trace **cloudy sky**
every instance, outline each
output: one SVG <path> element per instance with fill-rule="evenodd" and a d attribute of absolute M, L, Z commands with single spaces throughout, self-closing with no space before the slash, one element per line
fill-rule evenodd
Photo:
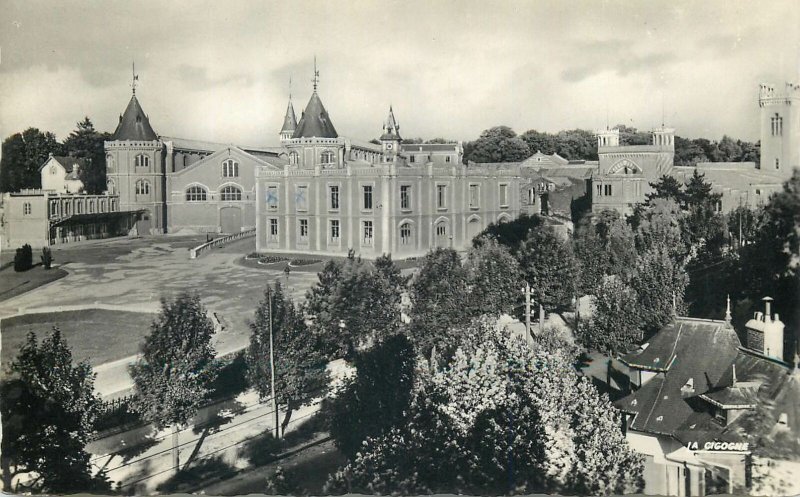
<path fill-rule="evenodd" d="M 299 1 L 70 1 L 0 0 L 0 135 L 5 136 L 30 126 L 55 132 L 61 140 L 81 117 L 88 114 L 100 130 L 112 131 L 130 96 L 131 60 L 135 60 L 140 82 L 136 92 L 156 131 L 163 135 L 251 145 L 275 145 L 287 102 L 290 76 L 296 112 L 300 113 L 310 95 L 315 54 L 320 72 L 319 92 L 340 135 L 368 139 L 378 136 L 389 106 L 393 105 L 403 135 L 473 140 L 486 127 L 505 124 L 520 132 L 530 129 L 549 131 L 578 127 L 592 129 L 622 123 L 644 129 L 660 124 L 662 117 L 683 136 L 716 138 L 725 134 L 750 140 L 758 139 L 757 87 L 760 81 L 800 81 L 800 4 L 797 0 L 743 1 L 526 0 L 522 1 Z"/>

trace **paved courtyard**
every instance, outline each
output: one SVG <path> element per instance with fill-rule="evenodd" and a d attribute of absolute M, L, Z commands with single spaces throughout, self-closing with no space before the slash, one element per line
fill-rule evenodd
<path fill-rule="evenodd" d="M 254 239 L 245 239 L 229 246 L 206 253 L 196 260 L 189 260 L 188 248 L 205 240 L 182 237 L 155 237 L 136 240 L 116 239 L 87 245 L 83 254 L 77 246 L 56 255 L 57 262 L 65 263 L 61 267 L 69 272 L 67 276 L 26 293 L 0 302 L 0 318 L 26 313 L 77 309 L 94 306 L 109 307 L 121 310 L 153 312 L 159 310 L 161 297 L 174 295 L 183 290 L 196 291 L 209 311 L 216 313 L 224 328 L 215 338 L 217 353 L 226 353 L 246 346 L 249 339 L 249 323 L 267 285 L 278 279 L 283 283 L 287 283 L 287 276 L 281 270 L 258 267 L 247 267 L 235 261 L 254 250 Z M 293 297 L 300 299 L 316 280 L 315 272 L 293 271 L 288 277 L 288 287 Z"/>

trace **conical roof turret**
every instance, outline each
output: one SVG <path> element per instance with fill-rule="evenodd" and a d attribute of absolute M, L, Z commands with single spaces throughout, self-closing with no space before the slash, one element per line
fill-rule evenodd
<path fill-rule="evenodd" d="M 381 140 L 401 140 L 399 133 L 399 125 L 393 113 L 392 105 L 391 107 L 390 105 L 389 114 L 384 124 L 383 129 L 384 133 L 381 137 Z"/>
<path fill-rule="evenodd" d="M 157 140 L 158 136 L 150 125 L 149 120 L 134 94 L 120 119 L 120 121 L 113 135 L 112 140 L 117 141 L 150 141 Z"/>
<path fill-rule="evenodd" d="M 281 134 L 286 133 L 291 133 L 293 134 L 297 127 L 297 122 L 295 113 L 292 102 L 290 97 L 287 108 L 282 128 L 281 129 Z"/>
<path fill-rule="evenodd" d="M 312 137 L 327 138 L 337 138 L 338 134 L 335 129 L 324 106 L 315 89 L 304 111 L 292 137 L 295 138 L 308 138 Z"/>

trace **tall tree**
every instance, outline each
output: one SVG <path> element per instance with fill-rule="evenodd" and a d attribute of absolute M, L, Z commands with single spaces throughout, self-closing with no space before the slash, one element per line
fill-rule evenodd
<path fill-rule="evenodd" d="M 639 300 L 638 296 L 634 290 L 619 277 L 607 277 L 602 280 L 594 291 L 594 311 L 589 322 L 581 326 L 578 331 L 578 338 L 585 347 L 591 350 L 596 350 L 610 355 L 614 355 L 626 352 L 632 345 L 642 341 L 642 312 L 646 313 L 648 309 L 641 309 L 638 304 Z"/>
<path fill-rule="evenodd" d="M 275 282 L 273 289 L 266 292 L 264 298 L 257 308 L 254 321 L 251 325 L 251 335 L 246 357 L 248 368 L 247 374 L 249 382 L 259 394 L 261 400 L 271 399 L 271 384 L 272 376 L 270 360 L 270 320 L 272 325 L 273 356 L 275 360 L 275 386 L 277 403 L 286 406 L 286 411 L 281 426 L 281 433 L 285 433 L 293 412 L 301 406 L 310 404 L 314 399 L 323 395 L 329 380 L 329 375 L 326 368 L 326 361 L 321 345 L 310 334 L 300 313 L 289 296 L 285 295 L 279 282 Z"/>
<path fill-rule="evenodd" d="M 492 223 L 474 238 L 472 242 L 473 246 L 477 247 L 488 239 L 492 239 L 509 249 L 512 254 L 516 254 L 519 248 L 528 236 L 530 232 L 536 229 L 540 229 L 544 224 L 544 220 L 541 216 L 537 215 L 530 216 L 524 213 L 512 221 Z"/>
<path fill-rule="evenodd" d="M 410 405 L 416 364 L 416 355 L 413 347 L 405 335 L 397 334 L 386 339 L 372 348 L 358 353 L 354 362 L 356 374 L 346 380 L 333 400 L 330 419 L 330 433 L 337 447 L 350 458 L 355 457 L 365 439 L 382 435 L 403 422 L 407 416 Z"/>
<path fill-rule="evenodd" d="M 93 431 L 93 425 L 98 413 L 99 401 L 94 392 L 94 375 L 88 363 L 73 364 L 71 351 L 58 329 L 54 331 L 39 344 L 34 333 L 30 333 L 18 356 L 11 365 L 11 376 L 2 382 L 2 416 L 3 420 L 2 455 L 3 489 L 12 492 L 12 482 L 17 475 L 29 472 L 36 476 L 24 486 L 29 491 L 52 493 L 70 493 L 109 490 L 101 475 L 96 478 L 92 476 L 90 457 L 85 448 Z"/>
<path fill-rule="evenodd" d="M 43 132 L 36 128 L 29 128 L 21 133 L 14 134 L 5 139 L 2 145 L 2 158 L 0 158 L 0 192 L 11 192 L 29 188 L 41 188 L 41 178 L 39 169 L 47 159 L 49 154 L 58 155 L 62 153 L 62 146 L 57 142 L 54 134 L 50 132 Z"/>
<path fill-rule="evenodd" d="M 650 183 L 650 186 L 655 190 L 646 195 L 646 201 L 648 205 L 655 199 L 671 199 L 679 205 L 683 204 L 685 200 L 684 185 L 673 176 L 668 175 L 664 175 L 656 183 Z"/>
<path fill-rule="evenodd" d="M 411 335 L 419 353 L 427 354 L 435 346 L 442 345 L 448 342 L 448 331 L 453 327 L 465 322 L 468 318 L 463 306 L 468 300 L 467 271 L 462 266 L 459 254 L 453 249 L 437 248 L 429 252 L 422 261 L 420 268 L 411 284 L 410 300 L 412 305 L 410 313 L 411 321 Z"/>
<path fill-rule="evenodd" d="M 111 139 L 111 134 L 98 132 L 88 116 L 76 124 L 76 128 L 64 141 L 64 146 L 69 154 L 75 157 L 88 159 L 86 167 L 80 171 L 80 177 L 87 192 L 91 194 L 98 194 L 106 190 L 106 170 L 104 142 Z"/>
<path fill-rule="evenodd" d="M 531 155 L 530 151 L 527 144 L 522 138 L 518 137 L 512 129 L 506 126 L 497 126 L 483 131 L 478 139 L 471 143 L 470 152 L 468 156 L 465 152 L 465 160 L 481 163 L 494 162 L 510 162 L 521 161 Z"/>
<path fill-rule="evenodd" d="M 134 407 L 146 421 L 151 422 L 159 429 L 171 426 L 173 431 L 173 454 L 175 470 L 179 471 L 178 440 L 178 430 L 188 424 L 210 392 L 210 385 L 217 374 L 213 363 L 215 355 L 211 342 L 214 331 L 214 326 L 198 296 L 190 293 L 181 293 L 173 300 L 162 299 L 162 308 L 158 318 L 151 324 L 151 330 L 142 347 L 142 357 L 129 368 L 134 384 Z"/>
<path fill-rule="evenodd" d="M 647 335 L 655 333 L 675 315 L 683 312 L 685 291 L 688 281 L 688 277 L 683 263 L 671 258 L 667 249 L 651 249 L 641 254 L 636 264 L 635 272 L 630 280 L 630 284 L 637 296 L 637 303 L 640 310 L 641 325 Z"/>
<path fill-rule="evenodd" d="M 530 284 L 536 301 L 549 311 L 553 311 L 569 306 L 575 294 L 576 275 L 575 270 L 576 265 L 571 246 L 560 238 L 549 229 L 540 229 L 531 231 L 519 250 L 517 256 L 524 279 Z"/>
<path fill-rule="evenodd" d="M 465 330 L 452 359 L 444 368 L 429 365 L 423 358 L 420 362 L 408 416 L 383 435 L 367 438 L 353 459 L 329 479 L 327 491 L 377 493 L 434 493 L 444 491 L 474 494 L 557 492 L 605 495 L 635 490 L 641 486 L 642 459 L 629 448 L 621 431 L 619 415 L 605 396 L 600 395 L 586 378 L 578 376 L 567 356 L 536 347 L 528 348 L 484 322 L 471 331 Z"/>
<path fill-rule="evenodd" d="M 467 305 L 469 312 L 472 316 L 479 316 L 485 314 L 499 314 L 503 313 L 512 314 L 521 300 L 522 276 L 518 262 L 506 247 L 489 238 L 469 251 L 465 267 L 469 289 L 469 299 Z"/>

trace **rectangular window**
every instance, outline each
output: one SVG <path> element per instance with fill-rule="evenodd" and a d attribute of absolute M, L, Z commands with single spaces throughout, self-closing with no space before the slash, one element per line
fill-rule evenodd
<path fill-rule="evenodd" d="M 500 184 L 499 187 L 500 188 L 499 195 L 500 207 L 504 207 L 508 206 L 508 185 L 506 184 Z"/>
<path fill-rule="evenodd" d="M 299 219 L 299 237 L 301 241 L 308 241 L 309 229 L 309 223 L 308 219 Z"/>
<path fill-rule="evenodd" d="M 414 155 L 410 155 L 409 159 L 410 163 L 415 163 L 415 160 L 416 156 Z"/>
<path fill-rule="evenodd" d="M 480 193 L 480 185 L 475 184 L 471 184 L 469 187 L 469 207 L 474 209 L 479 207 Z"/>
<path fill-rule="evenodd" d="M 340 220 L 330 220 L 330 242 L 334 244 L 338 244 L 340 239 Z"/>
<path fill-rule="evenodd" d="M 401 209 L 407 210 L 411 209 L 411 185 L 400 185 L 400 205 Z"/>
<path fill-rule="evenodd" d="M 372 246 L 373 242 L 373 221 L 363 221 L 363 245 L 368 246 Z"/>
<path fill-rule="evenodd" d="M 308 185 L 298 185 L 295 194 L 295 198 L 296 210 L 300 212 L 304 212 L 308 210 Z"/>
<path fill-rule="evenodd" d="M 442 209 L 446 208 L 447 204 L 446 199 L 446 185 L 437 185 L 437 208 Z"/>
<path fill-rule="evenodd" d="M 370 185 L 366 185 L 362 187 L 363 189 L 363 210 L 372 210 L 373 206 L 373 187 Z"/>
<path fill-rule="evenodd" d="M 402 245 L 406 245 L 410 244 L 411 240 L 411 227 L 408 223 L 404 223 L 400 228 L 400 237 Z"/>
<path fill-rule="evenodd" d="M 607 196 L 611 196 L 612 194 L 612 185 L 608 184 L 604 185 L 604 195 Z"/>
<path fill-rule="evenodd" d="M 597 184 L 596 187 L 596 192 L 597 196 L 602 196 L 602 186 L 601 184 Z"/>
<path fill-rule="evenodd" d="M 277 210 L 278 206 L 278 185 L 267 186 L 266 197 L 266 202 L 270 210 Z"/>
<path fill-rule="evenodd" d="M 451 155 L 450 157 L 449 155 L 445 157 L 445 161 L 446 163 L 450 163 L 451 161 Z"/>
<path fill-rule="evenodd" d="M 269 239 L 272 240 L 277 240 L 278 238 L 278 219 L 276 218 L 270 218 L 269 221 Z"/>
<path fill-rule="evenodd" d="M 26 215 L 30 215 L 32 210 L 31 205 L 31 203 L 27 202 L 26 201 L 23 205 L 23 215 L 28 216 Z"/>
<path fill-rule="evenodd" d="M 329 187 L 329 191 L 330 209 L 333 210 L 339 210 L 339 186 L 334 185 Z"/>
<path fill-rule="evenodd" d="M 781 159 L 777 158 L 775 160 L 775 169 L 779 169 L 780 167 L 780 160 Z"/>

